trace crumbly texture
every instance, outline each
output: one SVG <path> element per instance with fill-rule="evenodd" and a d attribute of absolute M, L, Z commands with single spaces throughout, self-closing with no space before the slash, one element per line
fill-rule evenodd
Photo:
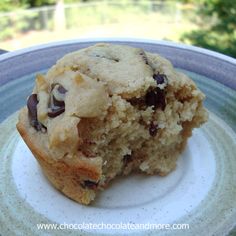
<path fill-rule="evenodd" d="M 68 54 L 61 59 L 50 69 L 46 75 L 38 75 L 33 93 L 28 100 L 28 110 L 26 107 L 21 110 L 17 127 L 21 135 L 38 161 L 47 177 L 55 187 L 74 200 L 84 204 L 89 204 L 95 197 L 97 191 L 104 189 L 112 179 L 119 175 L 126 175 L 134 171 L 150 174 L 166 175 L 176 167 L 176 161 L 179 155 L 184 148 L 193 128 L 198 127 L 207 120 L 207 113 L 202 104 L 205 96 L 187 76 L 175 70 L 169 61 L 158 55 L 149 53 L 141 49 L 111 44 L 97 44 L 91 47 Z"/>

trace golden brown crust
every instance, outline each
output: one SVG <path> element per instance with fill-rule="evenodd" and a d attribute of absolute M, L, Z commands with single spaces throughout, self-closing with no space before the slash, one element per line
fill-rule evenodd
<path fill-rule="evenodd" d="M 101 176 L 101 172 L 96 165 L 91 165 L 81 160 L 69 160 L 71 159 L 63 160 L 55 160 L 48 155 L 46 150 L 37 147 L 37 137 L 33 136 L 32 135 L 27 128 L 27 124 L 24 124 L 25 110 L 21 110 L 21 119 L 17 124 L 17 128 L 20 134 L 27 145 L 41 166 L 43 171 L 51 183 L 59 190 L 72 199 L 78 202 L 85 204 L 89 204 L 93 199 L 95 195 L 94 190 L 85 188 L 81 186 L 82 180 L 90 180 L 95 182 L 99 180 Z"/>

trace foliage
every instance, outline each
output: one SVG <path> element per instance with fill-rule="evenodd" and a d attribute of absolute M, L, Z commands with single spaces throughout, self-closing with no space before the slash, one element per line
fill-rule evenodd
<path fill-rule="evenodd" d="M 58 1 L 56 0 L 0 0 L 0 12 L 5 12 L 12 11 L 16 9 L 20 9 L 38 7 L 42 6 L 55 4 Z M 75 1 L 77 0 L 73 0 Z"/>
<path fill-rule="evenodd" d="M 49 5 L 53 5 L 57 3 L 59 1 L 57 0 L 0 0 L 0 12 L 12 11 L 13 10 L 19 8 L 29 8 L 45 6 Z M 64 0 L 65 3 L 73 3 L 84 2 L 93 1 L 91 0 Z"/>
<path fill-rule="evenodd" d="M 56 0 L 27 0 L 27 5 L 30 7 L 38 7 L 46 5 L 51 5 L 56 3 Z"/>
<path fill-rule="evenodd" d="M 26 5 L 26 1 L 28 0 L 0 0 L 0 12 L 4 12 L 11 11 L 20 7 L 25 7 Z"/>
<path fill-rule="evenodd" d="M 38 22 L 37 17 L 37 13 L 33 12 L 29 12 L 26 14 L 11 14 L 11 16 L 9 18 L 8 16 L 0 18 L 0 28 L 2 29 L 0 32 L 0 40 L 4 40 L 12 38 L 16 36 L 19 32 L 22 33 L 27 32 L 29 28 L 30 29 L 37 29 L 36 26 L 35 22 Z"/>
<path fill-rule="evenodd" d="M 200 30 L 195 30 L 190 33 L 184 34 L 182 38 L 183 42 L 189 42 L 195 45 L 203 47 L 217 51 L 231 56 L 236 57 L 236 1 L 228 0 L 200 0 L 201 4 L 198 10 L 198 15 L 201 17 L 198 23 Z"/>

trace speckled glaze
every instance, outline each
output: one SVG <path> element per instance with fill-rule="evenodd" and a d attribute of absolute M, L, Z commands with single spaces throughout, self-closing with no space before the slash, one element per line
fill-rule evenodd
<path fill-rule="evenodd" d="M 31 153 L 18 134 L 15 128 L 17 117 L 17 110 L 25 104 L 26 97 L 31 91 L 34 80 L 34 74 L 49 67 L 60 57 L 66 53 L 94 43 L 88 41 L 84 42 L 72 41 L 38 47 L 0 56 L 0 107 L 1 111 L 0 140 L 0 235 L 127 235 L 227 235 L 236 233 L 236 199 L 236 80 L 234 76 L 236 72 L 236 63 L 234 59 L 215 53 L 206 50 L 163 42 L 143 42 L 119 41 L 118 43 L 130 44 L 154 52 L 158 52 L 171 60 L 178 69 L 188 74 L 206 94 L 207 98 L 205 104 L 210 113 L 209 121 L 199 129 L 195 130 L 184 152 L 179 159 L 177 169 L 166 177 L 134 175 L 116 180 L 106 191 L 101 193 L 96 201 L 90 206 L 83 206 L 70 200 L 53 188 L 45 178 Z M 84 223 L 170 223 L 187 223 L 191 227 L 187 230 L 80 230 L 37 230 L 37 223 L 73 223 L 77 224 Z"/>

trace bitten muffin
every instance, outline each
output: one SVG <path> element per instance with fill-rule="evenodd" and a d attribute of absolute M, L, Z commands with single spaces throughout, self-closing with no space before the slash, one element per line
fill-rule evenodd
<path fill-rule="evenodd" d="M 110 181 L 119 175 L 126 175 L 131 172 L 136 171 L 148 174 L 166 175 L 176 167 L 177 158 L 184 148 L 193 128 L 198 127 L 207 120 L 207 113 L 202 103 L 205 96 L 187 76 L 175 70 L 170 62 L 157 54 L 148 53 L 139 48 L 110 44 L 97 44 L 89 47 L 66 55 L 61 59 L 44 75 L 37 75 L 34 89 L 28 99 L 27 104 L 20 112 L 17 128 L 22 137 L 38 161 L 50 182 L 58 189 L 73 200 L 83 204 L 88 204 L 94 199 L 97 192 L 107 186 Z"/>

